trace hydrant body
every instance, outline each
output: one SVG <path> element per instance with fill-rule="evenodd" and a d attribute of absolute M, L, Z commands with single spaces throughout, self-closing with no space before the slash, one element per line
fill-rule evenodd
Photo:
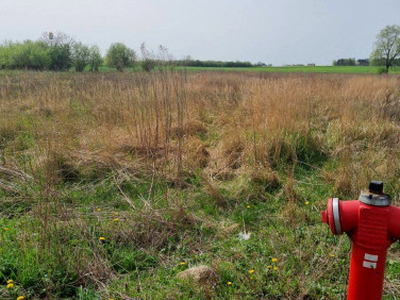
<path fill-rule="evenodd" d="M 322 220 L 330 226 L 331 231 L 335 234 L 339 234 L 346 233 L 351 240 L 352 244 L 348 292 L 347 300 L 376 300 L 382 298 L 383 284 L 387 250 L 394 241 L 400 238 L 400 208 L 390 205 L 390 196 L 382 193 L 383 187 L 383 183 L 374 181 L 370 183 L 370 189 L 361 193 L 359 200 L 339 201 L 337 198 L 329 199 L 327 210 L 322 212 Z"/>

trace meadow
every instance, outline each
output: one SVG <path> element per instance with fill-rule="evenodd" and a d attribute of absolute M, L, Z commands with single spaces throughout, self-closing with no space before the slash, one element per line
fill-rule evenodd
<path fill-rule="evenodd" d="M 241 71 L 264 72 L 269 72 L 298 73 L 296 72 L 305 73 L 325 73 L 348 74 L 378 74 L 381 68 L 376 66 L 282 66 L 280 67 L 263 67 L 241 68 L 212 68 L 190 67 L 179 67 L 176 69 L 181 70 L 186 69 L 190 71 L 212 71 L 236 71 L 243 72 Z M 392 67 L 390 70 L 390 74 L 400 74 L 400 67 Z"/>
<path fill-rule="evenodd" d="M 356 199 L 372 178 L 382 180 L 395 205 L 400 205 L 400 76 L 394 75 L 244 72 L 202 72 L 161 70 L 154 72 L 98 73 L 0 72 L 0 299 L 15 299 L 21 295 L 28 299 L 343 299 L 348 275 L 350 243 L 346 236 L 333 236 L 326 225 L 321 223 L 320 212 L 326 208 L 327 198 Z M 384 299 L 397 299 L 400 295 L 400 247 L 397 242 L 389 250 L 384 290 Z M 215 270 L 203 284 L 177 278 L 179 272 L 198 265 L 206 265 Z"/>
<path fill-rule="evenodd" d="M 379 74 L 382 67 L 376 66 L 287 66 L 265 67 L 248 67 L 250 68 L 242 67 L 197 67 L 169 66 L 168 68 L 178 71 L 199 72 L 207 71 L 216 72 L 257 72 L 280 73 L 317 73 L 340 74 L 371 74 L 369 75 Z M 102 72 L 114 72 L 118 70 L 105 66 L 100 66 L 99 70 Z M 389 74 L 400 74 L 400 67 L 391 67 Z M 137 67 L 135 68 L 127 68 L 127 72 L 133 72 L 141 69 Z M 164 67 L 160 67 L 157 69 L 165 69 L 165 65 Z M 70 71 L 74 71 L 73 67 Z M 85 71 L 89 71 L 88 67 Z"/>

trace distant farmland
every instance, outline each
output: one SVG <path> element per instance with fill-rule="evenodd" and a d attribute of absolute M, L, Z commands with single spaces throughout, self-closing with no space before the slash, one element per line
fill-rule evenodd
<path fill-rule="evenodd" d="M 264 67 L 242 68 L 212 68 L 190 67 L 179 67 L 176 69 L 185 69 L 193 71 L 201 71 L 199 70 L 208 71 L 245 71 L 268 72 L 282 72 L 287 73 L 296 72 L 319 73 L 332 73 L 355 74 L 377 74 L 381 67 L 369 66 L 289 66 L 287 67 Z M 400 67 L 395 67 L 390 70 L 390 74 L 400 74 Z"/>
<path fill-rule="evenodd" d="M 277 67 L 262 67 L 240 68 L 209 67 L 172 67 L 170 66 L 166 68 L 172 68 L 176 70 L 199 71 L 208 71 L 239 72 L 267 72 L 274 73 L 272 72 L 285 73 L 323 73 L 346 74 L 378 74 L 381 67 L 371 66 L 299 66 Z M 400 67 L 395 67 L 390 69 L 390 74 L 400 74 Z M 99 69 L 101 71 L 115 71 L 117 70 L 102 65 Z M 131 72 L 136 69 L 128 68 L 127 67 L 127 71 Z"/>

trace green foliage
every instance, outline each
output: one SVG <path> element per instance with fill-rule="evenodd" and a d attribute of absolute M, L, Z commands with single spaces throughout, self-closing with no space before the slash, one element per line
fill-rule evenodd
<path fill-rule="evenodd" d="M 179 60 L 174 62 L 177 66 L 198 67 L 214 67 L 235 68 L 249 68 L 253 67 L 253 64 L 249 62 L 231 61 L 224 62 L 222 61 L 210 61 L 190 60 Z"/>
<path fill-rule="evenodd" d="M 377 70 L 377 74 L 381 75 L 382 74 L 388 74 L 388 70 L 384 67 L 381 67 Z"/>
<path fill-rule="evenodd" d="M 333 65 L 336 66 L 354 66 L 356 65 L 356 61 L 355 58 L 340 58 L 342 59 L 337 59 L 339 60 L 333 62 Z"/>
<path fill-rule="evenodd" d="M 67 70 L 71 67 L 72 63 L 71 58 L 71 52 L 70 45 L 64 44 L 62 45 L 56 45 L 51 47 L 51 53 L 50 53 L 52 61 L 50 68 L 51 70 L 60 71 Z"/>
<path fill-rule="evenodd" d="M 88 64 L 90 59 L 91 52 L 89 46 L 85 45 L 80 42 L 74 44 L 72 48 L 72 53 L 71 57 L 73 66 L 74 66 L 76 71 L 78 72 L 82 72 Z"/>
<path fill-rule="evenodd" d="M 383 29 L 380 32 L 377 36 L 373 51 L 371 55 L 371 60 L 374 65 L 378 65 L 385 66 L 386 70 L 386 73 L 388 73 L 389 68 L 393 66 L 396 60 L 400 58 L 400 26 L 396 25 L 387 26 Z"/>
<path fill-rule="evenodd" d="M 69 69 L 71 65 L 71 49 L 72 41 L 62 34 L 63 39 L 59 36 L 57 36 L 57 41 L 43 39 L 36 41 L 27 40 L 23 42 L 6 42 L 0 45 L 0 68 L 5 69 L 16 69 L 39 70 L 51 70 L 60 71 Z"/>
<path fill-rule="evenodd" d="M 115 43 L 110 46 L 110 47 L 107 52 L 106 60 L 106 64 L 110 67 L 115 67 L 118 71 L 122 71 L 127 67 L 134 67 L 136 59 L 136 55 L 134 51 L 125 45 L 121 43 Z"/>
<path fill-rule="evenodd" d="M 142 61 L 141 65 L 143 70 L 147 72 L 149 72 L 155 68 L 156 64 L 155 60 L 151 59 L 146 59 Z"/>
<path fill-rule="evenodd" d="M 89 59 L 90 71 L 94 72 L 98 72 L 99 70 L 99 68 L 103 62 L 103 59 L 100 53 L 100 50 L 98 46 L 92 46 L 90 49 Z"/>
<path fill-rule="evenodd" d="M 49 69 L 51 62 L 51 49 L 44 43 L 40 41 L 36 42 L 28 40 L 22 43 L 14 43 L 10 42 L 3 44 L 0 48 L 0 67 L 8 69 L 25 69 L 42 70 Z"/>

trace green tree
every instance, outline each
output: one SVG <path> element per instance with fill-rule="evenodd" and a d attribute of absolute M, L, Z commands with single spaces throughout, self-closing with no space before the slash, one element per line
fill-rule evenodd
<path fill-rule="evenodd" d="M 107 52 L 106 60 L 106 64 L 110 67 L 115 67 L 118 71 L 122 71 L 127 67 L 134 67 L 136 59 L 136 53 L 125 45 L 121 43 L 115 43 L 110 46 L 110 47 Z"/>
<path fill-rule="evenodd" d="M 400 26 L 396 25 L 387 26 L 383 29 L 380 32 L 377 36 L 373 51 L 371 55 L 371 60 L 373 64 L 378 65 L 384 65 L 386 69 L 385 69 L 387 74 L 390 67 L 392 67 L 396 59 L 400 58 Z"/>
<path fill-rule="evenodd" d="M 4 43 L 0 48 L 0 64 L 1 68 L 14 69 L 27 69 L 42 70 L 49 69 L 51 62 L 50 50 L 48 46 L 44 42 L 27 40 L 22 43 L 18 43 L 8 42 Z"/>
<path fill-rule="evenodd" d="M 89 63 L 90 59 L 90 48 L 86 45 L 85 45 L 80 42 L 78 42 L 73 44 L 72 49 L 72 53 L 71 57 L 73 66 L 74 66 L 76 71 L 78 72 L 82 72 Z"/>
<path fill-rule="evenodd" d="M 98 71 L 101 64 L 103 63 L 103 59 L 101 55 L 100 50 L 98 46 L 92 46 L 90 49 L 89 61 L 90 69 L 91 72 L 96 72 Z"/>
<path fill-rule="evenodd" d="M 46 70 L 50 68 L 51 64 L 50 48 L 44 43 L 39 41 L 35 41 L 37 42 L 30 42 L 29 48 L 29 63 L 28 68 L 38 70 Z"/>
<path fill-rule="evenodd" d="M 60 32 L 53 33 L 51 32 L 44 32 L 40 40 L 48 45 L 51 49 L 50 54 L 52 61 L 50 69 L 57 71 L 67 70 L 71 67 L 72 63 L 72 48 L 75 43 L 73 38 L 64 33 Z"/>

